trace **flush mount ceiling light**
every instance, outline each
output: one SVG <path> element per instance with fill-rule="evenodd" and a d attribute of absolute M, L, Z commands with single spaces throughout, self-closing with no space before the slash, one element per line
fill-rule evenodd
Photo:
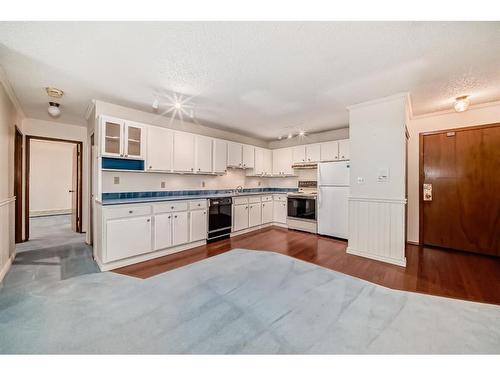
<path fill-rule="evenodd" d="M 55 102 L 49 102 L 48 112 L 50 116 L 54 117 L 54 118 L 59 116 L 61 112 L 60 108 L 60 104 Z"/>
<path fill-rule="evenodd" d="M 159 99 L 157 98 L 156 97 L 152 104 L 152 108 L 155 110 L 158 110 L 159 106 Z"/>
<path fill-rule="evenodd" d="M 470 104 L 470 100 L 468 96 L 467 95 L 463 95 L 456 98 L 454 104 L 454 108 L 456 112 L 463 112 L 467 110 Z"/>
<path fill-rule="evenodd" d="M 305 131 L 303 130 L 301 130 L 298 135 L 302 137 L 305 136 Z"/>
<path fill-rule="evenodd" d="M 45 89 L 49 97 L 60 99 L 64 94 L 63 90 L 57 88 L 51 87 L 46 87 Z"/>

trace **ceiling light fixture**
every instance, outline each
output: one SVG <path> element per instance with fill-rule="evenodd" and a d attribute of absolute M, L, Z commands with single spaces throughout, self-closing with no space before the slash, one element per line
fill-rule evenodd
<path fill-rule="evenodd" d="M 301 136 L 305 136 L 305 131 L 303 130 L 301 130 L 298 135 Z"/>
<path fill-rule="evenodd" d="M 55 98 L 61 98 L 64 94 L 63 90 L 57 88 L 51 87 L 45 87 L 45 89 L 47 93 L 48 96 Z"/>
<path fill-rule="evenodd" d="M 467 110 L 470 104 L 470 101 L 468 96 L 467 95 L 463 95 L 456 98 L 454 104 L 454 108 L 456 112 L 463 112 Z"/>
<path fill-rule="evenodd" d="M 55 118 L 59 116 L 61 112 L 60 108 L 60 104 L 55 102 L 49 102 L 48 112 L 50 116 L 54 117 Z"/>
<path fill-rule="evenodd" d="M 158 98 L 155 98 L 154 102 L 152 103 L 152 107 L 154 110 L 158 110 L 159 106 L 159 102 Z"/>
<path fill-rule="evenodd" d="M 174 105 L 175 109 L 179 110 L 180 109 L 182 108 L 182 104 L 180 102 L 176 101 Z"/>
<path fill-rule="evenodd" d="M 281 134 L 280 136 L 277 137 L 278 140 L 281 140 L 282 138 Z"/>
<path fill-rule="evenodd" d="M 287 138 L 290 139 L 294 136 L 290 133 L 291 134 L 288 134 Z"/>

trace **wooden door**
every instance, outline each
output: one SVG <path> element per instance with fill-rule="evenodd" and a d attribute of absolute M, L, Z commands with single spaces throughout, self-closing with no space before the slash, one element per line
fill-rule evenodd
<path fill-rule="evenodd" d="M 422 242 L 427 245 L 431 245 L 492 255 L 500 256 L 500 124 L 489 126 L 459 129 L 421 136 L 421 206 Z M 424 185 L 427 189 L 424 193 Z"/>
<path fill-rule="evenodd" d="M 73 148 L 72 165 L 72 185 L 69 191 L 71 195 L 71 224 L 72 230 L 76 232 L 80 232 L 80 227 L 79 220 L 80 222 L 79 191 L 79 171 L 80 145 L 76 144 Z"/>
<path fill-rule="evenodd" d="M 14 195 L 16 199 L 15 202 L 15 243 L 19 243 L 22 242 L 22 205 L 23 201 L 22 192 L 22 171 L 23 136 L 16 126 L 15 131 L 14 163 Z"/>

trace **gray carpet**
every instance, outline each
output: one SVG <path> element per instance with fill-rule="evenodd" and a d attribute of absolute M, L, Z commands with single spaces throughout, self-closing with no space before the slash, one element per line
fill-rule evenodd
<path fill-rule="evenodd" d="M 500 307 L 392 290 L 324 268 L 275 253 L 244 250 L 235 250 L 144 280 L 111 273 L 100 273 L 91 258 L 89 247 L 79 242 L 68 241 L 64 244 L 36 250 L 26 250 L 18 255 L 0 290 L 0 353 L 495 353 L 500 354 Z"/>

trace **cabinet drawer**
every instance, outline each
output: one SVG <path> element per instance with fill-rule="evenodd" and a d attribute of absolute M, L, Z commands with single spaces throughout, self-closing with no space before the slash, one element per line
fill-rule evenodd
<path fill-rule="evenodd" d="M 124 205 L 126 206 L 112 207 L 106 207 L 103 209 L 104 213 L 104 217 L 108 219 L 121 218 L 149 215 L 151 214 L 151 205 L 143 205 L 139 206 L 135 205 Z"/>
<path fill-rule="evenodd" d="M 193 201 L 189 202 L 189 209 L 192 210 L 202 209 L 206 209 L 207 205 L 207 201 L 205 200 L 195 200 L 197 201 Z"/>
<path fill-rule="evenodd" d="M 285 194 L 277 194 L 273 195 L 274 202 L 275 201 L 287 201 L 287 195 Z"/>
<path fill-rule="evenodd" d="M 233 200 L 233 204 L 236 205 L 248 204 L 248 198 L 246 197 L 234 197 Z"/>
<path fill-rule="evenodd" d="M 273 196 L 271 195 L 267 195 L 265 196 L 261 196 L 261 201 L 264 202 L 268 202 L 273 200 Z"/>
<path fill-rule="evenodd" d="M 178 202 L 180 201 L 172 201 L 172 202 L 157 204 L 154 205 L 153 208 L 154 213 L 162 213 L 180 211 L 187 211 L 188 209 L 188 202 L 184 201 Z"/>
<path fill-rule="evenodd" d="M 248 202 L 251 203 L 260 203 L 261 201 L 261 196 L 251 196 L 248 198 Z"/>

